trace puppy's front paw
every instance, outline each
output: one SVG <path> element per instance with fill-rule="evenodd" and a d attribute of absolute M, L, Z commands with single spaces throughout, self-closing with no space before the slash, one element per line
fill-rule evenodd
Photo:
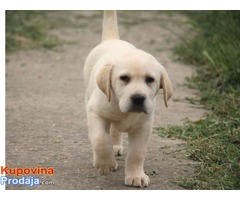
<path fill-rule="evenodd" d="M 127 174 L 125 178 L 125 185 L 127 185 L 133 187 L 141 187 L 141 188 L 149 186 L 150 182 L 150 180 L 148 176 L 144 173 L 139 173 L 141 174 L 137 174 L 131 175 L 132 174 Z"/>
<path fill-rule="evenodd" d="M 100 160 L 96 159 L 93 165 L 94 165 L 94 168 L 95 166 L 97 170 L 99 175 L 103 176 L 107 176 L 108 175 L 113 171 L 117 170 L 118 165 L 115 159 L 110 159 L 106 160 L 108 159 Z"/>
<path fill-rule="evenodd" d="M 123 146 L 121 145 L 113 145 L 114 152 L 115 156 L 119 156 L 123 155 Z"/>

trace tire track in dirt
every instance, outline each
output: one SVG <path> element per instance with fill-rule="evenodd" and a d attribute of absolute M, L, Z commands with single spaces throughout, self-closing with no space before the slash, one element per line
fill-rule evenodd
<path fill-rule="evenodd" d="M 101 40 L 101 23 L 102 17 L 99 12 L 81 11 L 50 12 L 48 17 L 69 20 L 69 26 L 56 26 L 51 32 L 67 43 L 53 51 L 41 49 L 35 50 L 21 51 L 7 55 L 6 74 L 6 165 L 13 167 L 55 167 L 55 176 L 39 175 L 40 179 L 54 181 L 55 185 L 42 185 L 31 188 L 27 186 L 7 186 L 7 189 L 136 189 L 124 186 L 124 159 L 127 147 L 126 138 L 124 156 L 118 158 L 119 169 L 107 177 L 99 177 L 92 165 L 92 153 L 87 134 L 85 109 L 84 102 L 83 63 L 89 51 Z M 161 126 L 181 124 L 187 119 L 194 121 L 200 119 L 206 111 L 186 101 L 186 97 L 196 97 L 196 92 L 184 86 L 185 78 L 194 74 L 194 69 L 176 61 L 171 50 L 180 41 L 176 34 L 182 37 L 188 33 L 189 27 L 181 23 L 186 19 L 182 15 L 148 11 L 120 11 L 119 16 L 119 26 L 121 38 L 130 42 L 139 48 L 145 50 L 155 56 L 166 68 L 173 82 L 174 94 L 167 110 L 164 106 L 162 97 L 159 93 L 154 126 Z M 153 133 L 149 142 L 147 155 L 145 163 L 145 171 L 150 176 L 151 184 L 147 189 L 182 189 L 171 182 L 179 177 L 187 176 L 193 172 L 193 168 L 189 166 L 192 162 L 185 157 L 185 144 L 180 140 L 164 139 Z"/>

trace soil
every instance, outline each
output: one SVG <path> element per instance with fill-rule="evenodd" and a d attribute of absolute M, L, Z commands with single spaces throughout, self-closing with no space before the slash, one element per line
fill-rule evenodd
<path fill-rule="evenodd" d="M 99 177 L 92 165 L 92 152 L 87 133 L 84 100 L 83 65 L 86 57 L 91 49 L 101 41 L 101 28 L 102 14 L 96 11 L 62 11 L 49 13 L 51 18 L 68 20 L 69 26 L 59 24 L 49 32 L 60 38 L 65 43 L 53 50 L 41 49 L 20 51 L 6 55 L 6 164 L 10 167 L 54 167 L 54 175 L 39 175 L 40 181 L 50 181 L 35 187 L 7 185 L 5 189 L 75 189 L 79 190 L 86 189 L 117 189 L 121 190 L 136 189 L 124 185 L 124 161 L 127 149 L 127 136 L 124 137 L 124 156 L 117 157 L 119 169 L 106 177 Z M 197 98 L 197 92 L 185 86 L 185 78 L 194 74 L 194 68 L 179 62 L 174 55 L 172 49 L 189 33 L 190 27 L 184 23 L 187 19 L 180 14 L 156 11 L 119 11 L 119 27 L 121 38 L 131 42 L 137 47 L 150 53 L 158 59 L 166 68 L 173 83 L 174 95 L 169 104 L 169 108 L 164 107 L 162 94 L 159 94 L 154 126 L 182 125 L 186 120 L 195 121 L 203 117 L 206 112 L 200 105 L 191 104 L 186 98 Z M 194 171 L 193 162 L 186 158 L 186 145 L 182 140 L 162 138 L 154 132 L 149 142 L 145 165 L 145 171 L 151 179 L 150 187 L 143 189 L 184 189 L 173 182 L 181 177 L 190 176 Z"/>

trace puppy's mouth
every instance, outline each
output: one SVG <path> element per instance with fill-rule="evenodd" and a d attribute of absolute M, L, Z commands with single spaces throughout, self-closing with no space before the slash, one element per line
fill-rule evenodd
<path fill-rule="evenodd" d="M 140 113 L 144 112 L 143 113 L 147 114 L 147 111 L 145 106 L 143 105 L 144 106 L 140 106 L 134 105 L 132 104 L 129 109 L 128 112 Z"/>

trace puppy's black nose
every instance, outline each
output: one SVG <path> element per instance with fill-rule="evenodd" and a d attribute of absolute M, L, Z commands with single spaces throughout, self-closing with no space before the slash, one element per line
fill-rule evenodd
<path fill-rule="evenodd" d="M 145 97 L 144 96 L 139 94 L 136 94 L 131 97 L 133 104 L 138 105 L 138 106 L 142 105 L 145 100 Z"/>

